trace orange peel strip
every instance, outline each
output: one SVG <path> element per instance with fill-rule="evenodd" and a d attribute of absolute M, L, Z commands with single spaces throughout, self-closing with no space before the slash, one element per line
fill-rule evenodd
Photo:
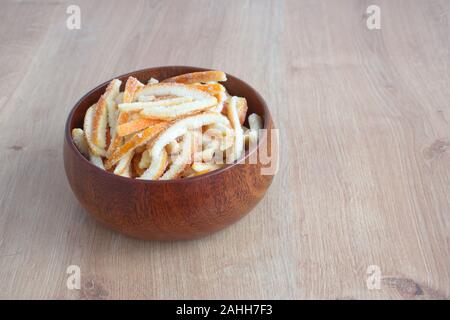
<path fill-rule="evenodd" d="M 79 128 L 76 128 L 72 130 L 72 138 L 74 143 L 77 148 L 84 156 L 88 158 L 89 156 L 89 148 L 83 130 Z"/>
<path fill-rule="evenodd" d="M 121 84 L 120 80 L 114 79 L 108 85 L 104 93 L 100 98 L 97 103 L 95 109 L 92 122 L 92 142 L 98 147 L 102 149 L 106 149 L 106 132 L 108 121 L 108 110 L 115 108 L 115 103 L 114 99 L 119 93 L 120 86 Z"/>
<path fill-rule="evenodd" d="M 128 177 L 129 175 L 130 164 L 135 152 L 133 149 L 132 151 L 128 152 L 117 164 L 117 165 L 114 170 L 114 174 Z"/>
<path fill-rule="evenodd" d="M 161 121 L 145 118 L 140 118 L 124 123 L 118 126 L 116 130 L 118 136 L 122 137 L 125 136 L 135 133 L 153 125 L 160 123 Z"/>
<path fill-rule="evenodd" d="M 201 128 L 203 126 L 208 125 L 214 123 L 220 123 L 226 126 L 229 125 L 229 120 L 221 114 L 213 112 L 206 112 L 191 116 L 172 122 L 168 128 L 164 131 L 155 139 L 153 143 L 150 151 L 150 155 L 152 159 L 158 156 L 163 148 L 172 141 L 176 139 L 181 136 L 185 135 L 189 130 Z M 154 162 L 152 162 L 149 168 L 153 171 Z"/>
<path fill-rule="evenodd" d="M 247 100 L 244 98 L 240 97 L 236 97 L 237 99 L 236 105 L 239 119 L 241 126 L 245 121 L 246 116 L 248 109 Z M 231 97 L 225 101 L 223 110 L 221 112 L 226 115 L 228 111 L 227 110 L 228 106 L 230 102 Z"/>
<path fill-rule="evenodd" d="M 155 164 L 152 166 L 152 170 L 148 169 L 139 177 L 139 179 L 152 180 L 156 180 L 160 178 L 163 174 L 167 167 L 168 163 L 168 154 L 166 150 L 162 149 L 160 154 L 156 157 L 152 158 L 152 164 Z"/>
<path fill-rule="evenodd" d="M 188 131 L 185 135 L 183 139 L 182 146 L 182 150 L 181 154 L 177 156 L 175 160 L 166 172 L 161 176 L 160 180 L 167 180 L 174 179 L 178 178 L 192 161 L 192 145 L 194 138 L 192 132 Z M 153 161 L 151 166 L 153 166 Z"/>
<path fill-rule="evenodd" d="M 95 110 L 95 105 L 94 105 L 90 107 L 89 107 L 85 114 L 83 128 L 86 140 L 88 144 L 90 152 L 97 156 L 105 156 L 106 152 L 104 149 L 100 148 L 95 144 L 93 143 L 92 138 L 92 128 L 93 118 Z"/>
<path fill-rule="evenodd" d="M 255 130 L 257 131 L 261 129 L 262 129 L 263 125 L 262 118 L 258 115 L 256 113 L 252 113 L 248 118 L 248 122 L 251 130 Z"/>
<path fill-rule="evenodd" d="M 148 142 L 157 135 L 164 129 L 169 125 L 165 123 L 159 123 L 140 132 L 135 134 L 126 142 L 115 150 L 111 157 L 106 161 L 105 166 L 106 169 L 109 169 L 127 154 L 127 153 Z"/>
<path fill-rule="evenodd" d="M 138 100 L 141 95 L 152 96 L 167 96 L 188 97 L 197 100 L 205 99 L 211 97 L 211 95 L 201 90 L 195 88 L 191 86 L 180 83 L 160 83 L 154 84 L 147 85 L 140 90 L 137 94 Z"/>
<path fill-rule="evenodd" d="M 119 109 L 117 120 L 114 127 L 113 126 L 111 141 L 106 154 L 107 157 L 110 158 L 117 148 L 121 145 L 123 141 L 122 137 L 115 133 L 117 126 L 122 124 L 128 122 L 129 114 L 121 112 Z M 133 77 L 129 77 L 125 85 L 125 89 L 123 93 L 123 102 L 126 103 L 132 102 L 135 98 L 136 91 L 144 85 L 137 80 L 137 79 Z"/>
<path fill-rule="evenodd" d="M 148 101 L 142 102 L 142 101 L 130 103 L 121 103 L 118 107 L 120 111 L 125 112 L 133 112 L 140 111 L 146 108 L 150 107 L 159 106 L 159 107 L 164 106 L 170 106 L 177 105 L 182 103 L 191 102 L 193 98 L 187 97 L 174 97 L 176 98 L 171 98 L 162 100 L 158 100 Z"/>
<path fill-rule="evenodd" d="M 215 97 L 211 97 L 202 100 L 184 103 L 172 106 L 170 108 L 163 106 L 153 106 L 145 107 L 140 113 L 143 117 L 152 119 L 167 120 L 173 120 L 178 118 L 184 116 L 203 111 L 217 104 L 217 100 Z"/>
<path fill-rule="evenodd" d="M 191 168 L 199 174 L 202 174 L 216 170 L 223 167 L 217 164 L 212 164 L 197 162 L 196 162 L 192 164 Z"/>
<path fill-rule="evenodd" d="M 233 152 L 231 156 L 232 161 L 239 159 L 243 151 L 244 145 L 243 129 L 242 129 L 239 118 L 237 107 L 237 97 L 233 96 L 230 101 L 227 107 L 227 111 L 228 117 L 232 126 L 234 130 L 234 137 Z"/>
<path fill-rule="evenodd" d="M 201 82 L 205 83 L 208 82 L 219 82 L 227 80 L 225 72 L 220 71 L 211 70 L 209 71 L 205 71 L 189 73 L 176 76 L 166 79 L 162 82 L 174 82 L 187 84 L 191 84 Z"/>

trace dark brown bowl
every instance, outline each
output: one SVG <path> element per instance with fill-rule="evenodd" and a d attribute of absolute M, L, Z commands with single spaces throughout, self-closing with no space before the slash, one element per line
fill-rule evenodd
<path fill-rule="evenodd" d="M 250 150 L 236 163 L 228 165 L 221 169 L 196 177 L 165 181 L 151 181 L 132 179 L 118 176 L 100 169 L 93 165 L 78 151 L 71 138 L 72 128 L 81 128 L 86 110 L 97 101 L 109 82 L 109 80 L 88 93 L 78 101 L 68 116 L 65 128 L 64 149 L 64 164 L 67 177 L 74 194 L 85 209 L 106 226 L 130 236 L 150 240 L 172 240 L 197 238 L 217 231 L 233 223 L 249 212 L 263 197 L 274 176 L 261 174 L 262 164 L 247 164 L 248 156 L 257 150 Z M 224 83 L 230 93 L 247 98 L 250 113 L 257 113 L 264 118 L 264 128 L 268 129 L 268 135 L 260 140 L 257 149 L 270 147 L 273 122 L 265 101 L 256 91 L 243 81 L 228 74 L 228 80 Z M 142 81 L 146 81 L 151 77 L 163 79 L 184 73 L 207 70 L 201 68 L 181 66 L 169 66 L 145 69 L 117 77 L 124 82 L 131 75 Z"/>

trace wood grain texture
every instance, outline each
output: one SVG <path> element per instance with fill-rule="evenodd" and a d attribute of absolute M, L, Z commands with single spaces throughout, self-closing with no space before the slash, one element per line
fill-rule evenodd
<path fill-rule="evenodd" d="M 0 298 L 130 299 L 135 298 L 383 298 L 404 299 L 450 298 L 450 98 L 450 2 L 446 0 L 300 1 L 190 1 L 188 6 L 179 1 L 95 1 L 76 1 L 82 12 L 81 30 L 66 29 L 66 7 L 74 2 L 56 1 L 3 1 L 0 13 L 0 123 Z M 230 228 L 199 241 L 165 243 L 136 241 L 105 229 L 85 213 L 72 194 L 65 177 L 61 152 L 64 122 L 72 106 L 87 91 L 115 75 L 157 65 L 193 65 L 222 70 L 238 76 L 262 92 L 281 131 L 281 168 L 265 198 L 252 213 Z M 71 291 L 66 288 L 66 268 L 73 263 L 81 267 L 82 289 Z M 370 31 L 366 27 L 366 7 L 373 3 L 381 7 L 381 30 Z M 383 275 L 380 290 L 366 289 L 367 266 L 378 265 Z"/>

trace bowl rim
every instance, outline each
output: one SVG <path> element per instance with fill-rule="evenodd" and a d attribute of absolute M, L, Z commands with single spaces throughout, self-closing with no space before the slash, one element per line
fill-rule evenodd
<path fill-rule="evenodd" d="M 80 160 L 85 162 L 100 174 L 110 178 L 132 183 L 153 184 L 187 183 L 211 177 L 224 172 L 246 161 L 253 153 L 258 151 L 262 142 L 267 141 L 267 135 L 264 135 L 253 149 L 246 151 L 244 155 L 230 164 L 226 164 L 221 168 L 201 175 L 179 179 L 161 180 L 151 180 L 123 177 L 107 171 L 100 168 L 91 163 L 87 158 L 83 156 L 74 143 L 71 135 L 70 124 L 76 111 L 84 99 L 85 99 L 100 88 L 106 85 L 114 79 L 132 76 L 137 73 L 149 71 L 154 69 L 175 68 L 182 68 L 193 69 L 189 72 L 216 70 L 207 68 L 193 66 L 175 65 L 169 65 L 167 66 L 159 66 L 140 69 L 116 76 L 98 85 L 90 90 L 79 99 L 72 108 L 66 120 L 64 131 L 66 145 L 73 151 Z M 256 94 L 256 98 L 261 102 L 265 115 L 263 121 L 263 129 L 269 129 L 269 126 L 272 120 L 272 117 L 266 102 L 256 89 L 243 80 L 229 73 L 225 72 L 228 77 L 234 78 L 242 82 L 250 88 Z"/>

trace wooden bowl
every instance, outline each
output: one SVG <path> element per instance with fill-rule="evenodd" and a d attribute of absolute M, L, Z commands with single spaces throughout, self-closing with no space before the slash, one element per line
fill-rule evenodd
<path fill-rule="evenodd" d="M 64 164 L 67 177 L 74 194 L 85 209 L 106 226 L 130 236 L 148 240 L 173 240 L 197 238 L 219 230 L 233 223 L 249 212 L 263 197 L 274 177 L 270 175 L 261 175 L 262 165 L 245 163 L 250 154 L 258 150 L 249 150 L 239 161 L 207 174 L 195 177 L 165 181 L 151 181 L 132 179 L 118 176 L 100 169 L 93 165 L 78 151 L 71 138 L 72 128 L 81 128 L 86 110 L 97 101 L 106 88 L 108 81 L 89 92 L 77 102 L 68 117 L 65 128 L 64 151 Z M 243 81 L 228 74 L 228 80 L 224 83 L 230 93 L 247 98 L 250 113 L 257 113 L 264 118 L 264 128 L 269 129 L 269 134 L 261 139 L 257 149 L 270 147 L 270 131 L 273 127 L 273 122 L 265 101 L 256 91 Z M 143 82 L 150 78 L 163 79 L 184 73 L 207 70 L 201 68 L 181 66 L 168 66 L 140 70 L 118 77 L 124 83 L 129 76 L 133 76 Z"/>

